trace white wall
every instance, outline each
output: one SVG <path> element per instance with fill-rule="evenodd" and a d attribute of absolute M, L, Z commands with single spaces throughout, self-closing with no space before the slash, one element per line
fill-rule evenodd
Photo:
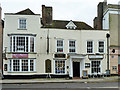
<path fill-rule="evenodd" d="M 107 52 L 106 43 L 106 33 L 108 33 L 108 31 L 99 30 L 77 30 L 61 29 L 57 29 L 39 28 L 41 27 L 40 16 L 38 15 L 5 15 L 5 20 L 4 37 L 4 47 L 7 47 L 7 52 L 9 52 L 9 36 L 6 34 L 12 34 L 10 33 L 17 34 L 36 34 L 35 41 L 35 53 L 31 55 L 28 56 L 32 57 L 31 56 L 36 58 L 36 72 L 30 73 L 26 73 L 22 72 L 14 73 L 4 72 L 4 74 L 9 75 L 13 74 L 16 75 L 16 74 L 20 75 L 38 74 L 46 74 L 45 71 L 45 61 L 46 59 L 50 59 L 52 62 L 51 61 L 52 67 L 52 74 L 54 74 L 54 62 L 53 57 L 56 52 L 56 40 L 62 38 L 60 39 L 64 39 L 64 53 L 67 54 L 68 54 L 68 41 L 71 40 L 76 40 L 76 53 L 79 54 L 86 54 L 86 41 L 89 40 L 93 40 L 94 42 L 94 53 L 98 52 L 98 46 L 97 44 L 99 40 L 104 40 L 105 42 L 105 50 L 104 59 L 102 61 L 102 71 L 104 72 L 106 69 L 106 50 Z M 18 19 L 21 17 L 27 18 L 27 30 L 18 30 Z M 49 54 L 47 54 L 47 39 L 48 29 L 49 31 L 50 45 Z M 88 56 L 86 56 L 85 61 L 86 62 L 90 62 L 90 60 L 88 60 Z M 66 62 L 66 66 L 69 66 L 69 61 L 67 58 Z M 4 64 L 7 64 L 8 62 L 8 60 L 4 60 Z M 11 56 L 11 54 L 7 54 L 7 57 L 10 58 Z M 88 70 L 89 74 L 90 72 L 90 67 Z M 66 70 L 68 71 L 67 68 Z"/>

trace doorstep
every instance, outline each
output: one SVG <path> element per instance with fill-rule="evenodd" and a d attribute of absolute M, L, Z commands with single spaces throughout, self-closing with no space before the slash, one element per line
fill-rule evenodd
<path fill-rule="evenodd" d="M 83 79 L 80 77 L 74 77 L 71 79 Z"/>

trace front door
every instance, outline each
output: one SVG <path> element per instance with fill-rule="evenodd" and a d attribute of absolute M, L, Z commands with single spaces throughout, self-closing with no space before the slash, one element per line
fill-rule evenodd
<path fill-rule="evenodd" d="M 80 62 L 73 62 L 73 77 L 80 77 Z"/>
<path fill-rule="evenodd" d="M 46 73 L 51 73 L 51 60 L 47 59 L 45 62 L 46 66 Z"/>
<path fill-rule="evenodd" d="M 120 63 L 118 66 L 118 75 L 120 75 Z"/>

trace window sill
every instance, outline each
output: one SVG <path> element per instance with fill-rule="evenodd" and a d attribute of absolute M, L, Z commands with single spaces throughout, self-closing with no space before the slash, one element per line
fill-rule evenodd
<path fill-rule="evenodd" d="M 19 28 L 16 30 L 26 30 L 28 29 L 23 29 Z"/>
<path fill-rule="evenodd" d="M 56 52 L 56 54 L 64 54 L 64 52 Z"/>
<path fill-rule="evenodd" d="M 37 52 L 7 52 L 7 54 L 37 54 Z"/>
<path fill-rule="evenodd" d="M 85 53 L 88 55 L 94 55 L 96 53 Z"/>
<path fill-rule="evenodd" d="M 19 72 L 15 71 L 8 71 L 8 73 L 36 73 L 36 71 L 17 71 Z"/>
<path fill-rule="evenodd" d="M 55 75 L 68 75 L 66 73 L 62 74 L 64 73 L 59 74 L 55 73 Z"/>

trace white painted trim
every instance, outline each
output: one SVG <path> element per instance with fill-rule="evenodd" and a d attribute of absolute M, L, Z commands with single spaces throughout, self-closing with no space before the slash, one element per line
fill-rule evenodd
<path fill-rule="evenodd" d="M 54 60 L 54 74 L 59 75 L 63 75 L 67 74 L 67 72 L 66 69 L 67 71 L 66 66 L 66 60 Z M 56 69 L 55 65 L 55 61 L 65 61 L 65 73 L 55 73 L 55 67 Z"/>
<path fill-rule="evenodd" d="M 94 54 L 95 50 L 94 52 L 94 41 L 92 40 L 87 40 L 86 43 L 86 53 L 89 54 Z M 92 45 L 93 49 L 92 47 L 92 53 L 87 53 L 87 41 L 92 41 Z"/>
<path fill-rule="evenodd" d="M 104 54 L 105 52 L 105 40 L 98 40 L 97 43 L 97 52 L 101 53 L 99 54 Z M 102 41 L 104 42 L 104 49 L 103 53 L 99 52 L 99 42 Z"/>
<path fill-rule="evenodd" d="M 17 48 L 16 42 L 17 42 L 16 36 L 14 36 L 15 38 L 15 53 L 17 50 L 16 51 Z"/>
<path fill-rule="evenodd" d="M 23 60 L 19 59 L 20 67 L 20 72 L 22 72 L 22 61 Z M 19 72 L 19 71 L 18 70 L 18 72 Z"/>
<path fill-rule="evenodd" d="M 100 61 L 100 74 L 102 74 L 102 67 L 101 63 L 102 65 L 101 60 L 92 60 L 89 62 L 91 63 L 91 67 L 90 66 L 91 73 L 89 74 L 93 74 L 91 69 L 92 69 L 92 63 L 91 62 L 94 61 Z"/>
<path fill-rule="evenodd" d="M 69 61 L 69 76 L 72 77 L 73 77 L 73 61 L 75 61 L 71 59 L 75 58 L 73 59 L 77 58 L 76 59 L 78 58 L 82 60 L 78 60 L 76 61 L 80 62 L 80 77 L 82 77 L 82 70 L 86 69 L 85 68 L 85 64 L 84 66 L 85 62 L 85 57 L 79 56 L 70 56 Z M 83 63 L 84 63 L 84 64 L 83 65 Z"/>
<path fill-rule="evenodd" d="M 25 38 L 25 48 L 24 46 L 25 49 L 25 53 L 26 51 L 26 35 Z"/>
<path fill-rule="evenodd" d="M 55 60 L 53 60 L 54 62 L 53 61 L 54 67 L 54 74 L 56 74 L 55 71 Z"/>
<path fill-rule="evenodd" d="M 17 60 L 15 59 L 10 59 L 8 61 L 8 68 L 9 66 L 8 72 L 31 72 L 36 72 L 36 64 L 35 59 L 32 59 L 33 60 L 34 65 L 33 63 L 34 67 L 33 65 L 33 71 L 30 71 L 30 61 L 31 59 L 18 59 L 19 60 L 19 64 L 20 68 L 19 66 L 20 70 L 21 71 L 13 71 L 13 60 Z M 22 60 L 28 60 L 28 71 L 22 71 Z M 11 71 L 10 70 L 10 60 L 11 60 Z"/>
<path fill-rule="evenodd" d="M 34 53 L 36 51 L 35 48 L 35 38 L 33 36 L 34 42 L 33 40 L 34 46 Z"/>
<path fill-rule="evenodd" d="M 32 67 L 34 67 L 33 71 L 36 71 L 36 59 L 34 59 L 33 62 L 34 62 L 34 66 Z"/>
<path fill-rule="evenodd" d="M 74 24 L 72 20 L 69 21 L 69 22 L 65 27 L 68 29 L 76 29 L 77 26 Z M 71 25 L 71 26 L 70 27 L 70 25 Z M 72 27 L 73 28 L 71 28 L 71 27 Z"/>
<path fill-rule="evenodd" d="M 27 29 L 27 18 L 23 18 L 25 17 L 21 18 L 18 18 L 18 29 L 25 30 L 23 29 Z M 20 28 L 20 20 L 26 20 L 26 28 Z"/>
<path fill-rule="evenodd" d="M 28 52 L 30 52 L 30 36 L 28 36 Z"/>
<path fill-rule="evenodd" d="M 8 60 L 8 66 L 7 70 L 9 73 L 10 69 L 10 60 Z"/>
<path fill-rule="evenodd" d="M 64 39 L 56 39 L 56 53 L 64 53 Z M 63 47 L 60 48 L 63 48 L 63 52 L 57 52 L 57 40 L 62 40 L 63 42 Z"/>
<path fill-rule="evenodd" d="M 11 58 L 11 72 L 13 72 L 13 60 Z"/>
<path fill-rule="evenodd" d="M 77 48 L 76 40 L 72 39 L 69 39 L 68 42 L 68 53 L 77 53 L 77 51 L 76 46 Z M 70 41 L 75 41 L 75 52 L 69 52 L 70 46 L 69 45 Z"/>
<path fill-rule="evenodd" d="M 12 38 L 12 47 L 11 45 L 12 49 L 12 53 L 13 51 L 13 36 L 11 36 Z"/>
<path fill-rule="evenodd" d="M 28 59 L 28 71 L 30 71 L 30 59 Z"/>

